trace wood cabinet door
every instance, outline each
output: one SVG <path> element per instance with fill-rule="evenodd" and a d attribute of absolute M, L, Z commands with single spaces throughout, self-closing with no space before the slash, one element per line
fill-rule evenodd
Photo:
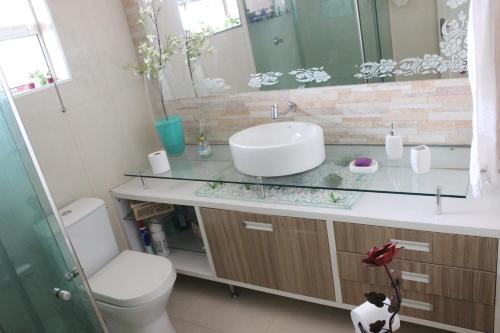
<path fill-rule="evenodd" d="M 340 222 L 334 222 L 337 250 L 343 252 L 365 254 L 374 246 L 380 246 L 391 241 L 396 242 L 404 248 L 398 253 L 398 258 L 404 260 L 471 269 L 496 273 L 497 263 L 498 239 L 463 235 L 404 229 Z"/>
<path fill-rule="evenodd" d="M 286 217 L 262 215 L 223 210 L 202 208 L 201 213 L 216 271 L 218 277 L 293 293 L 324 299 L 335 300 L 329 245 L 325 221 L 302 219 Z"/>
<path fill-rule="evenodd" d="M 236 281 L 274 289 L 278 289 L 277 279 L 273 273 L 277 264 L 275 256 L 276 250 L 272 232 L 262 229 L 267 226 L 261 219 L 261 230 L 251 229 L 246 230 L 244 223 L 244 218 L 240 212 L 202 208 L 201 209 L 202 218 L 217 276 L 218 277 Z M 254 222 L 258 220 L 255 215 Z"/>
<path fill-rule="evenodd" d="M 495 306 L 496 274 L 488 272 L 431 264 L 407 261 L 396 259 L 391 263 L 391 267 L 400 269 L 402 273 L 402 283 L 401 288 L 403 295 L 407 292 L 414 292 L 431 295 L 441 296 L 454 299 Z M 337 255 L 340 275 L 340 279 L 374 285 L 390 287 L 390 283 L 388 278 L 384 269 L 368 267 L 363 264 L 362 260 L 366 255 L 362 255 L 342 252 L 338 252 Z"/>
<path fill-rule="evenodd" d="M 494 333 L 495 310 L 494 306 L 483 304 L 464 301 L 440 296 L 425 294 L 413 291 L 403 291 L 403 302 L 401 310 L 401 315 L 427 320 L 487 333 Z M 366 301 L 364 294 L 375 291 L 384 293 L 389 296 L 393 292 L 391 288 L 352 281 L 345 280 L 341 280 L 343 302 L 347 304 L 358 305 Z"/>

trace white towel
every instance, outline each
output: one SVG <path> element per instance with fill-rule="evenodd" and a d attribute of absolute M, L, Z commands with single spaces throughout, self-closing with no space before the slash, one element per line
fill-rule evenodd
<path fill-rule="evenodd" d="M 468 31 L 468 56 L 469 78 L 471 85 L 473 101 L 473 137 L 471 150 L 470 175 L 472 193 L 476 197 L 480 195 L 487 185 L 497 185 L 498 179 L 498 161 L 500 157 L 500 146 L 499 142 L 500 136 L 500 99 L 498 95 L 500 86 L 500 66 L 496 65 L 496 53 L 498 53 L 498 60 L 500 60 L 500 41 L 496 37 L 496 30 L 500 28 L 500 23 L 494 23 L 500 21 L 500 5 L 496 4 L 498 0 L 471 0 Z M 486 170 L 486 174 L 480 174 Z"/>

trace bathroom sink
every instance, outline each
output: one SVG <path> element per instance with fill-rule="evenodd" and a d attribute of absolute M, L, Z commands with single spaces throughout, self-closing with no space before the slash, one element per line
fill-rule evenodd
<path fill-rule="evenodd" d="M 298 122 L 276 122 L 257 126 L 245 129 L 232 135 L 229 140 L 230 149 L 236 169 L 242 173 L 253 176 L 270 177 L 284 176 L 303 172 L 314 168 L 322 164 L 325 159 L 325 152 L 323 131 L 321 127 L 312 123 Z"/>

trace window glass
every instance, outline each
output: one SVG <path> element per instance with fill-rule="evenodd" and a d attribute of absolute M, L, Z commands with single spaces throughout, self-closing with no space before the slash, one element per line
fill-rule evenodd
<path fill-rule="evenodd" d="M 48 67 L 43 54 L 37 35 L 34 35 L 26 37 L 22 37 L 0 41 L 0 63 L 5 76 L 8 83 L 9 87 L 19 90 L 27 83 L 34 83 L 39 86 L 47 84 L 48 71 Z"/>
<path fill-rule="evenodd" d="M 184 29 L 193 32 L 200 32 L 204 27 L 209 28 L 214 32 L 218 32 L 241 24 L 237 2 L 236 0 L 178 0 L 180 14 Z"/>
<path fill-rule="evenodd" d="M 64 56 L 47 7 L 44 0 L 0 0 L 0 66 L 13 93 L 46 85 L 51 83 L 55 80 L 68 79 L 69 75 Z"/>

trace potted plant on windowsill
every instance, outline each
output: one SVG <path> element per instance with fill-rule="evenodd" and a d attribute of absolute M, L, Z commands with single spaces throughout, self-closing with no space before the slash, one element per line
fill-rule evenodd
<path fill-rule="evenodd" d="M 39 87 L 47 85 L 47 80 L 45 76 L 42 71 L 38 70 L 34 72 L 29 74 L 29 78 Z"/>
<path fill-rule="evenodd" d="M 162 39 L 159 29 L 159 14 L 162 8 L 162 0 L 152 1 L 147 5 L 140 9 L 140 18 L 138 24 L 143 25 L 145 30 L 153 31 L 153 33 L 147 34 L 145 40 L 141 42 L 138 48 L 138 52 L 142 57 L 141 64 L 129 66 L 136 74 L 144 76 L 149 80 L 158 80 L 161 108 L 165 117 L 154 124 L 162 144 L 169 155 L 177 156 L 183 153 L 185 148 L 182 118 L 177 115 L 168 115 L 165 103 L 164 89 L 166 88 L 167 83 L 165 75 L 168 63 L 171 58 L 179 48 L 179 39 L 174 35 L 167 35 Z"/>

